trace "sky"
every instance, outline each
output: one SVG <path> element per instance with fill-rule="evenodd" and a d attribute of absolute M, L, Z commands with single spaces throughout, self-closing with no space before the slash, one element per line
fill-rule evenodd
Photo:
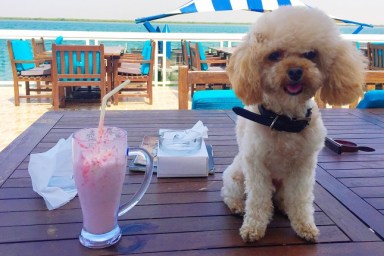
<path fill-rule="evenodd" d="M 88 19 L 119 20 L 133 20 L 139 17 L 144 17 L 168 12 L 176 9 L 190 0 L 16 0 L 2 0 L 3 3 L 0 9 L 0 17 L 17 17 L 40 18 L 65 18 Z M 384 25 L 384 17 L 383 13 L 384 5 L 384 0 L 301 0 L 305 3 L 313 7 L 319 8 L 328 14 L 339 18 L 377 25 Z M 252 12 L 244 11 L 229 12 L 224 12 L 180 15 L 170 18 L 162 19 L 162 21 L 190 21 L 200 22 L 204 21 L 209 22 L 254 22 L 261 14 Z"/>

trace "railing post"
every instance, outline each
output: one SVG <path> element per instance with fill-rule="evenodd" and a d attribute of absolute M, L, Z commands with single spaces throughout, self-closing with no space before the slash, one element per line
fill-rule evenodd
<path fill-rule="evenodd" d="M 188 67 L 186 66 L 179 66 L 178 83 L 178 98 L 179 110 L 187 110 L 188 108 L 188 96 L 189 92 L 188 79 Z"/>
<path fill-rule="evenodd" d="M 155 67 L 154 70 L 154 85 L 157 86 L 158 86 L 159 81 L 158 80 L 158 69 L 159 71 L 158 64 L 159 64 L 158 59 L 159 56 L 158 51 L 158 40 L 155 40 L 156 44 L 155 45 L 155 52 L 154 67 Z"/>
<path fill-rule="evenodd" d="M 167 47 L 166 49 L 167 41 L 163 40 L 162 48 L 162 86 L 165 86 L 167 82 L 167 57 L 166 53 Z"/>

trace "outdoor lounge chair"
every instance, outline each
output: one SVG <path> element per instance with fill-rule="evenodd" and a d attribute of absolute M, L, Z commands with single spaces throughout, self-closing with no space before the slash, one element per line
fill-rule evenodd
<path fill-rule="evenodd" d="M 131 55 L 124 55 L 117 61 L 114 72 L 114 84 L 118 85 L 122 83 L 127 80 L 131 80 L 131 83 L 117 93 L 114 97 L 114 104 L 118 104 L 119 98 L 128 97 L 141 97 L 148 98 L 149 104 L 152 104 L 153 99 L 152 92 L 152 85 L 154 64 L 155 50 L 155 41 L 151 40 L 145 43 L 142 54 L 142 57 L 135 57 Z"/>
<path fill-rule="evenodd" d="M 60 107 L 65 107 L 65 97 L 69 95 L 64 94 L 64 88 L 81 87 L 98 87 L 100 90 L 100 102 L 106 93 L 106 66 L 104 62 L 104 45 L 60 45 L 52 44 L 52 66 L 54 109 L 56 110 Z M 68 94 L 69 90 L 65 90 Z"/>
<path fill-rule="evenodd" d="M 41 60 L 36 61 L 33 56 L 32 48 L 29 42 L 24 40 L 8 40 L 7 43 L 13 77 L 14 87 L 14 102 L 16 106 L 20 106 L 20 98 L 52 98 L 51 87 L 48 83 L 52 81 L 51 73 L 51 69 L 50 65 L 41 64 Z M 19 88 L 19 82 L 25 82 L 25 95 L 20 95 Z M 43 88 L 40 86 L 40 82 L 45 82 L 47 83 Z M 31 87 L 30 82 L 36 83 L 36 87 Z M 40 94 L 40 92 L 50 92 L 45 94 Z M 38 94 L 31 94 L 31 92 L 35 92 Z"/>

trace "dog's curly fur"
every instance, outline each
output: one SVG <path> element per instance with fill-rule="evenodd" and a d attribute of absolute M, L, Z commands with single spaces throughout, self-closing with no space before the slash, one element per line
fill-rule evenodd
<path fill-rule="evenodd" d="M 234 213 L 245 214 L 240 234 L 244 241 L 254 241 L 262 238 L 273 215 L 273 198 L 276 206 L 286 213 L 290 220 L 292 227 L 299 236 L 309 241 L 315 241 L 319 233 L 314 221 L 313 191 L 318 153 L 324 145 L 326 133 L 318 108 L 313 98 L 317 92 L 322 101 L 334 105 L 348 104 L 358 99 L 363 90 L 365 61 L 352 44 L 342 39 L 333 20 L 317 9 L 300 7 L 282 7 L 277 10 L 263 15 L 253 26 L 231 57 L 227 71 L 235 92 L 250 111 L 258 113 L 258 105 L 262 104 L 265 108 L 292 118 L 304 118 L 308 109 L 312 109 L 311 121 L 303 131 L 296 133 L 277 131 L 243 118 L 238 118 L 236 129 L 239 152 L 223 175 L 223 186 L 221 193 L 225 203 Z M 275 186 L 277 179 L 279 186 Z"/>

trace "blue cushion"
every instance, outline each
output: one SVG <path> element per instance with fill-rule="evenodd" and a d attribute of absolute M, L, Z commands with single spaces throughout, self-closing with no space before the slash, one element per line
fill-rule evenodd
<path fill-rule="evenodd" d="M 142 53 L 143 60 L 150 60 L 151 58 L 152 47 L 151 44 L 150 40 L 149 40 L 145 42 L 144 47 Z M 141 72 L 143 75 L 147 75 L 149 74 L 150 64 L 148 63 L 143 63 L 141 66 Z"/>
<path fill-rule="evenodd" d="M 63 42 L 63 36 L 58 36 L 55 40 L 55 44 L 57 45 L 61 45 Z"/>
<path fill-rule="evenodd" d="M 384 108 L 384 90 L 372 90 L 366 92 L 363 98 L 358 104 L 356 107 L 357 108 L 363 109 L 366 108 Z"/>
<path fill-rule="evenodd" d="M 27 41 L 21 40 L 14 40 L 12 41 L 11 41 L 14 58 L 16 60 L 33 60 L 33 54 L 31 45 Z M 35 67 L 35 63 L 17 63 L 16 66 L 17 71 L 22 71 L 30 69 Z"/>
<path fill-rule="evenodd" d="M 235 106 L 243 107 L 244 106 L 240 99 L 236 96 L 233 90 L 204 90 L 200 91 L 196 91 L 193 95 L 192 100 L 192 109 L 217 109 L 226 110 L 231 109 Z"/>
<path fill-rule="evenodd" d="M 206 56 L 202 45 L 201 42 L 198 42 L 199 53 L 200 55 L 200 60 L 205 61 L 206 61 Z M 208 64 L 206 63 L 201 63 L 201 70 L 205 71 L 208 70 Z"/>

